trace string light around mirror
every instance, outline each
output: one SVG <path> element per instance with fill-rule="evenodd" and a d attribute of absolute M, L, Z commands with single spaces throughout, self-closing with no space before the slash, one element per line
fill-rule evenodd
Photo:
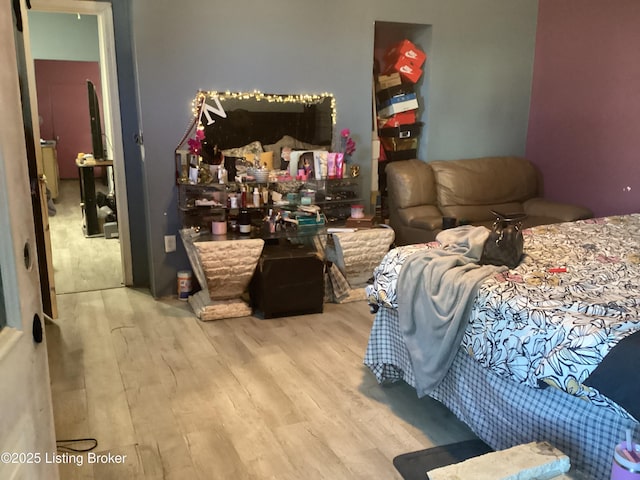
<path fill-rule="evenodd" d="M 245 100 L 253 98 L 257 101 L 266 101 L 272 103 L 283 103 L 314 104 L 319 103 L 330 97 L 331 103 L 332 123 L 335 127 L 336 121 L 336 105 L 335 98 L 332 93 L 310 94 L 266 94 L 256 90 L 252 92 L 233 92 L 227 91 L 223 92 L 215 91 L 204 91 L 200 90 L 192 102 L 192 111 L 194 116 L 199 119 L 203 102 L 208 98 L 212 99 L 216 98 L 222 102 L 229 99 L 240 99 Z"/>

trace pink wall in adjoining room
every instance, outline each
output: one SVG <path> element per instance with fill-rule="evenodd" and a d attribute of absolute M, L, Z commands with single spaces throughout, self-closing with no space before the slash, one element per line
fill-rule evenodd
<path fill-rule="evenodd" d="M 41 137 L 46 140 L 57 140 L 57 154 L 60 178 L 64 179 L 79 178 L 78 169 L 74 160 L 78 153 L 92 153 L 91 126 L 86 80 L 92 80 L 100 97 L 101 93 L 99 62 L 55 60 L 39 60 L 34 61 L 39 115 L 41 119 Z M 100 169 L 96 169 L 96 174 L 100 174 Z"/>
<path fill-rule="evenodd" d="M 592 209 L 597 216 L 640 212 L 640 0 L 539 0 L 539 6 L 530 114 L 526 153 L 528 158 L 541 169 L 545 184 L 545 195 L 552 199 L 582 204 Z"/>

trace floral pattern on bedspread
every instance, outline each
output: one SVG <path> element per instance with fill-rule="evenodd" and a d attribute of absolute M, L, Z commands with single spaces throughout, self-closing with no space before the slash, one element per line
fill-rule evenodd
<path fill-rule="evenodd" d="M 507 378 L 535 387 L 547 384 L 597 404 L 612 408 L 627 416 L 623 409 L 596 390 L 582 384 L 609 351 L 623 338 L 640 329 L 640 213 L 535 227 L 525 230 L 525 257 L 517 268 L 491 277 L 484 282 L 477 294 L 462 346 L 484 366 Z M 438 248 L 438 243 L 424 244 L 398 248 L 389 253 L 374 272 L 374 283 L 367 288 L 369 303 L 397 308 L 396 280 L 403 262 L 419 248 Z M 566 268 L 565 272 L 552 270 Z"/>
<path fill-rule="evenodd" d="M 381 262 L 374 270 L 374 280 L 373 284 L 367 285 L 365 291 L 369 305 L 378 305 L 393 308 L 397 308 L 397 283 L 398 275 L 403 264 L 408 257 L 417 252 L 423 249 L 436 248 L 440 246 L 439 242 L 431 242 L 429 243 L 413 244 L 395 248 L 389 251 L 383 258 Z"/>

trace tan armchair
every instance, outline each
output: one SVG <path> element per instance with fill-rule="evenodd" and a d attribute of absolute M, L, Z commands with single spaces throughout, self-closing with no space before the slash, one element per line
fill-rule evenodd
<path fill-rule="evenodd" d="M 396 244 L 401 245 L 432 241 L 441 230 L 443 217 L 454 217 L 459 222 L 490 227 L 494 219 L 491 209 L 505 213 L 527 213 L 524 227 L 590 218 L 594 215 L 588 208 L 543 199 L 541 177 L 536 169 L 528 160 L 517 157 L 485 157 L 472 159 L 426 162 L 415 159 L 390 163 L 386 168 L 389 212 L 389 223 L 396 233 Z"/>

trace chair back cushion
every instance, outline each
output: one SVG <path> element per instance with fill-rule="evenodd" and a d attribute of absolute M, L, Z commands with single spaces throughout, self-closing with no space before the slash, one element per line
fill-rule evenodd
<path fill-rule="evenodd" d="M 387 178 L 387 184 L 388 194 L 393 205 L 397 208 L 406 208 L 421 205 L 436 205 L 437 201 L 433 171 L 428 163 L 415 159 L 392 162 L 386 165 L 385 171 Z"/>
<path fill-rule="evenodd" d="M 491 209 L 507 213 L 522 213 L 522 202 L 536 196 L 538 189 L 538 175 L 532 164 L 525 159 L 517 157 L 486 157 L 482 158 L 447 161 L 436 161 L 428 163 L 432 168 L 436 187 L 438 204 L 444 215 L 451 216 L 474 222 L 492 219 Z"/>

